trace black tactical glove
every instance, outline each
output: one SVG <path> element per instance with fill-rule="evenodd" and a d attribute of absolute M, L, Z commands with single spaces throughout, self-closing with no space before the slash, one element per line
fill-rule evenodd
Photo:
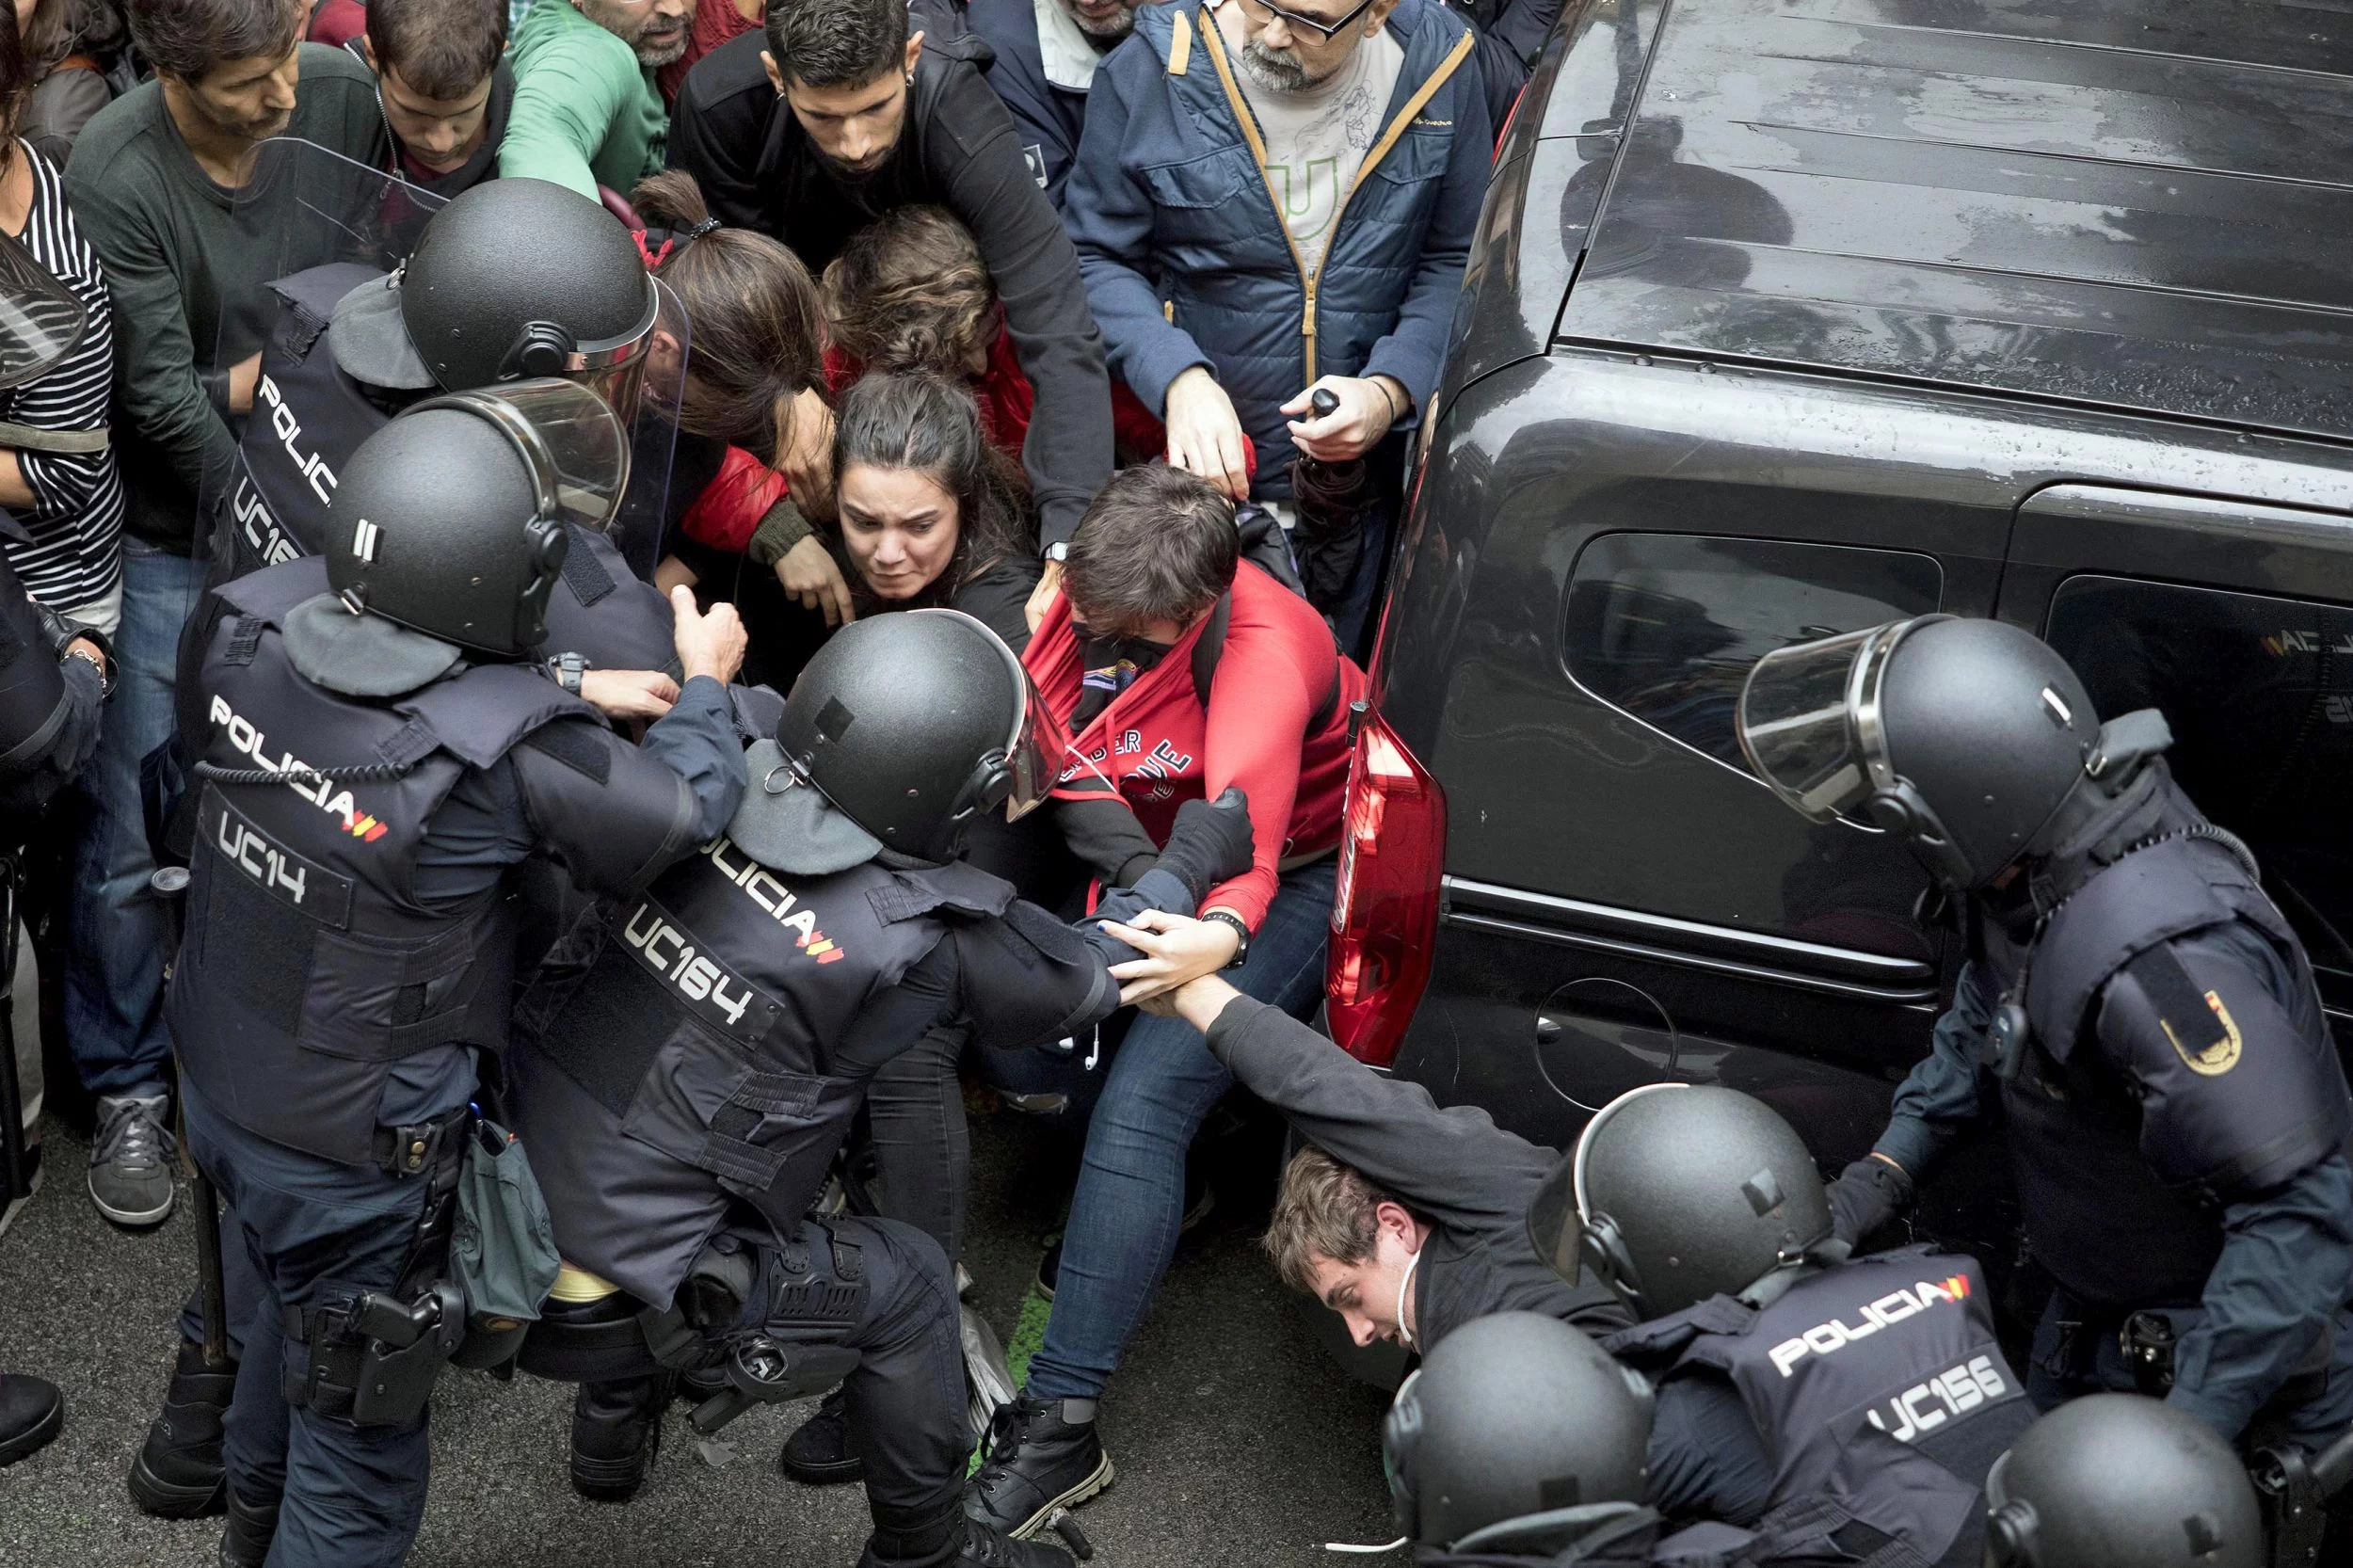
<path fill-rule="evenodd" d="M 1873 1155 L 1849 1164 L 1828 1190 L 1833 1222 L 1833 1236 L 1853 1247 L 1913 1204 L 1915 1187 L 1910 1176 L 1897 1166 Z"/>
<path fill-rule="evenodd" d="M 1173 831 L 1159 856 L 1157 867 L 1176 876 L 1192 893 L 1196 909 L 1210 888 L 1250 869 L 1253 857 L 1253 837 L 1244 791 L 1230 785 L 1214 803 L 1201 800 L 1189 801 L 1178 808 Z"/>

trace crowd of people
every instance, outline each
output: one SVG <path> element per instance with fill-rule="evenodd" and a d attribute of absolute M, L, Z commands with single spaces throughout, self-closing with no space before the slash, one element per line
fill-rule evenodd
<path fill-rule="evenodd" d="M 2054 1340 L 2014 1371 L 1974 1259 L 1920 1246 L 1856 1255 L 1978 1105 L 1974 1040 L 2007 1026 L 1974 979 L 1875 1155 L 1827 1188 L 1795 1130 L 1729 1089 L 1631 1095 L 1597 1115 L 1566 1160 L 1352 1060 L 1315 1031 L 1354 727 L 1411 440 L 1436 390 L 1496 140 L 1561 0 L 19 0 L 0 21 L 0 278 L 17 341 L 0 341 L 0 607 L 39 710 L 0 760 L 8 820 L 70 837 L 59 942 L 66 1047 L 97 1108 L 87 1193 L 120 1226 L 167 1220 L 186 1154 L 219 1221 L 129 1488 L 150 1513 L 225 1517 L 224 1565 L 397 1564 L 423 1518 L 430 1390 L 443 1365 L 513 1365 L 577 1384 L 568 1464 L 582 1495 L 621 1502 L 644 1484 L 675 1400 L 713 1424 L 745 1400 L 824 1394 L 780 1456 L 797 1481 L 865 1483 L 874 1567 L 1051 1568 L 1056 1529 L 1114 1475 L 1096 1417 L 1201 1195 L 1186 1157 L 1207 1116 L 1239 1084 L 1299 1131 L 1265 1244 L 1279 1274 L 1375 1337 L 1427 1352 L 1385 1434 L 1406 1539 L 1430 1561 L 2094 1563 L 2067 1546 L 2089 1482 L 2061 1473 L 2086 1444 L 2151 1445 L 2121 1517 L 2176 1519 L 2197 1562 L 2253 1563 L 2264 1528 L 2233 1444 L 2257 1427 L 2316 1449 L 2348 1424 L 2345 1114 L 2289 1124 L 2235 1103 L 2188 1176 L 2236 1208 L 2179 1241 L 2199 1266 L 2139 1293 L 2217 1305 L 2169 1350 L 2169 1410 L 2079 1400 L 2052 1437 L 2033 1413 L 2095 1388 L 2153 1388 L 2141 1365 Z M 962 1076 L 1083 1143 L 1067 1224 L 1038 1275 L 1053 1310 L 1023 1388 L 973 1413 L 957 1308 L 969 1157 Z M 2326 1038 L 2292 935 L 2246 889 L 2208 926 L 2246 922 L 2280 1036 Z M 2152 1016 L 2194 1079 L 2113 1047 L 2142 1095 L 2178 1105 L 2230 1070 L 2183 1046 L 2168 992 Z M 0 1464 L 56 1434 L 56 1389 L 0 1378 Z M 2096 718 L 2071 678 L 2036 667 L 2071 746 Z M 2344 1106 L 2343 1076 L 2316 1047 L 2289 1101 Z M 2095 807 L 2163 766 L 2148 744 L 2103 776 Z M 1995 864 L 1944 869 L 1963 892 L 2014 872 L 2026 834 Z"/>

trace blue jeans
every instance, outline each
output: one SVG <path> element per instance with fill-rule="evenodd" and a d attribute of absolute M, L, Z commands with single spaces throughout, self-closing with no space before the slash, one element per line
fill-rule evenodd
<path fill-rule="evenodd" d="M 1054 1302 L 1043 1346 L 1031 1364 L 1028 1391 L 1041 1400 L 1100 1397 L 1173 1256 L 1182 1219 L 1186 1151 L 1203 1120 L 1235 1080 L 1211 1055 L 1202 1035 L 1178 1018 L 1139 1016 L 1114 1057 L 1089 1128 L 1082 1166 L 1064 1235 Z M 1311 1014 L 1321 988 L 1336 867 L 1330 857 L 1284 875 L 1244 966 L 1227 977 L 1243 992 L 1303 1019 Z"/>
<path fill-rule="evenodd" d="M 309 1370 L 309 1345 L 285 1332 L 289 1312 L 306 1317 L 328 1298 L 396 1286 L 412 1243 L 427 1183 L 291 1150 L 245 1130 L 214 1112 L 199 1093 L 183 1090 L 191 1152 L 218 1188 L 238 1224 L 237 1244 L 248 1256 L 258 1292 L 245 1311 L 243 1353 L 225 1427 L 224 1457 L 230 1484 L 251 1505 L 281 1499 L 269 1568 L 398 1568 L 421 1527 L 429 1470 L 426 1416 L 398 1425 L 359 1425 L 288 1403 L 287 1389 L 301 1387 Z"/>
<path fill-rule="evenodd" d="M 163 975 L 168 929 L 165 909 L 148 889 L 153 863 L 148 845 L 140 791 L 140 762 L 173 733 L 176 663 L 181 633 L 200 592 L 201 565 L 128 538 L 124 541 L 122 616 L 113 646 L 119 682 L 108 707 L 98 748 L 79 785 L 85 810 L 67 909 L 67 952 L 63 974 L 64 1021 L 69 1047 L 85 1085 L 95 1095 L 159 1095 L 168 1087 L 170 1041 L 162 1014 Z"/>

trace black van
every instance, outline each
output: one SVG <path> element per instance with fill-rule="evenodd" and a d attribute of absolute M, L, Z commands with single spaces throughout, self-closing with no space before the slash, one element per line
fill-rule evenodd
<path fill-rule="evenodd" d="M 1775 1102 L 1833 1168 L 1865 1150 L 1949 991 L 1959 945 L 1914 923 L 1924 876 L 1881 834 L 1798 819 L 1744 769 L 1730 719 L 1746 669 L 1775 646 L 1935 610 L 2004 618 L 2041 633 L 2075 664 L 2105 716 L 2153 703 L 2172 721 L 2177 776 L 2207 811 L 2253 843 L 2272 892 L 2303 932 L 2340 1025 L 2353 1025 L 2353 4 L 2290 0 L 1573 0 L 1506 131 L 1395 567 L 1353 780 L 1329 978 L 1328 1024 L 1343 1046 L 1535 1139 L 1562 1144 L 1615 1093 L 1661 1078 L 1726 1083 Z"/>

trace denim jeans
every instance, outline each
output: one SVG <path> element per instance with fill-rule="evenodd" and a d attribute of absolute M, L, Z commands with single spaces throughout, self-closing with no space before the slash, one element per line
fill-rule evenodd
<path fill-rule="evenodd" d="M 85 1085 L 94 1094 L 113 1096 L 163 1094 L 168 1083 L 170 1042 L 163 1018 L 162 997 L 168 930 L 167 912 L 148 889 L 152 867 L 139 788 L 142 759 L 170 737 L 175 722 L 173 700 L 179 640 L 201 587 L 201 564 L 127 538 L 124 542 L 122 616 L 113 646 L 118 677 L 96 753 L 78 785 L 85 811 L 67 908 L 67 957 L 63 976 L 64 1022 L 69 1047 Z"/>
<path fill-rule="evenodd" d="M 308 1342 L 287 1332 L 289 1314 L 307 1315 L 328 1297 L 395 1286 L 410 1252 L 427 1183 L 324 1160 L 271 1143 L 217 1115 L 198 1093 L 183 1092 L 191 1151 L 233 1211 L 257 1290 L 245 1314 L 243 1356 L 225 1428 L 224 1456 L 230 1483 L 251 1505 L 282 1499 L 270 1568 L 398 1568 L 422 1524 L 429 1467 L 426 1416 L 395 1425 L 363 1426 L 288 1403 L 287 1389 L 301 1388 L 309 1368 Z"/>
<path fill-rule="evenodd" d="M 1185 1154 L 1202 1121 L 1233 1084 L 1232 1075 L 1212 1057 L 1202 1035 L 1179 1019 L 1146 1015 L 1137 1018 L 1116 1053 L 1090 1126 L 1081 1170 L 1064 1237 L 1054 1302 L 1043 1346 L 1031 1364 L 1028 1392 L 1043 1400 L 1100 1397 L 1174 1253 L 1183 1213 Z M 1330 857 L 1285 874 L 1244 965 L 1227 977 L 1243 992 L 1305 1019 L 1321 991 L 1336 868 Z"/>

